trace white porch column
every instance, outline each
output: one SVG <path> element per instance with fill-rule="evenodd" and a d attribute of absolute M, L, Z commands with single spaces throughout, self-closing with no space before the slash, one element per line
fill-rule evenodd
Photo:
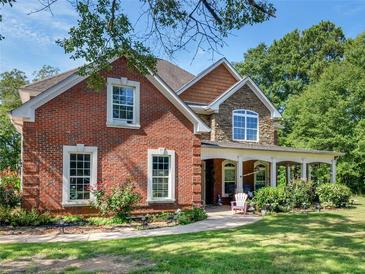
<path fill-rule="evenodd" d="M 302 160 L 301 171 L 301 179 L 305 181 L 307 180 L 307 164 L 305 160 Z"/>
<path fill-rule="evenodd" d="M 242 159 L 239 155 L 237 158 L 237 189 L 237 193 L 242 193 L 243 191 L 243 164 Z"/>
<path fill-rule="evenodd" d="M 286 168 L 287 174 L 286 173 L 287 176 L 287 184 L 289 184 L 291 180 L 291 168 L 290 164 L 287 164 L 287 170 Z"/>
<path fill-rule="evenodd" d="M 331 183 L 335 183 L 336 181 L 336 164 L 337 160 L 335 159 L 334 158 L 331 162 Z"/>
<path fill-rule="evenodd" d="M 308 178 L 307 178 L 310 182 L 311 178 L 312 168 L 311 163 L 310 165 L 308 162 L 307 167 L 308 173 L 307 171 L 308 175 Z"/>
<path fill-rule="evenodd" d="M 276 159 L 272 159 L 272 161 L 270 167 L 270 182 L 272 187 L 276 187 L 277 183 L 277 174 Z"/>

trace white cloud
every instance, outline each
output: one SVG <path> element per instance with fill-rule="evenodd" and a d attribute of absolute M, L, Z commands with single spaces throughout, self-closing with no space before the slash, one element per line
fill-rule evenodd
<path fill-rule="evenodd" d="M 49 45 L 54 43 L 54 40 L 52 36 L 35 30 L 22 23 L 20 23 L 17 19 L 13 18 L 5 17 L 4 15 L 4 20 L 6 23 L 3 27 L 3 35 L 6 37 L 20 39 L 30 40 L 36 42 L 37 44 L 44 45 Z"/>

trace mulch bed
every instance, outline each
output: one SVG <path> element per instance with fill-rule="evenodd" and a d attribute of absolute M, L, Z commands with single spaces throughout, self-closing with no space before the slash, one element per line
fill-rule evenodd
<path fill-rule="evenodd" d="M 59 225 L 53 225 L 31 226 L 20 227 L 6 226 L 0 226 L 0 235 L 36 235 L 57 234 L 61 233 L 70 234 L 96 233 L 99 232 L 116 232 L 129 230 L 152 229 L 175 226 L 175 223 L 159 222 L 153 222 L 144 227 L 139 223 L 130 223 L 115 225 L 103 225 L 99 226 L 95 225 L 73 225 L 73 224 L 62 227 Z"/>

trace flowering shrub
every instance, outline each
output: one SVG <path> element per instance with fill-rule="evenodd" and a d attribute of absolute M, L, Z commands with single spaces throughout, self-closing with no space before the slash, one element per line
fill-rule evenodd
<path fill-rule="evenodd" d="M 259 189 L 255 194 L 254 200 L 259 209 L 264 209 L 266 210 L 278 212 L 283 211 L 287 211 L 289 206 L 290 206 L 290 198 L 288 194 L 289 194 L 284 186 L 273 187 L 269 186 L 268 187 L 264 187 Z"/>
<path fill-rule="evenodd" d="M 317 188 L 317 192 L 321 204 L 326 207 L 344 207 L 348 206 L 350 200 L 351 194 L 351 192 L 349 188 L 345 185 L 337 183 L 327 183 L 321 185 Z"/>
<path fill-rule="evenodd" d="M 117 216 L 122 219 L 125 219 L 130 213 L 133 209 L 136 204 L 142 199 L 141 195 L 135 191 L 135 187 L 131 180 L 129 180 L 125 183 L 116 185 L 109 190 L 111 191 L 107 191 L 106 187 L 100 181 L 97 189 L 93 191 L 94 196 L 95 194 L 96 200 L 93 207 L 97 208 L 102 214 L 112 214 Z"/>
<path fill-rule="evenodd" d="M 286 187 L 288 192 L 288 196 L 290 197 L 291 206 L 295 208 L 307 208 L 312 205 L 312 204 L 314 200 L 315 196 L 313 184 L 311 181 L 298 180 L 294 180 L 293 182 Z"/>

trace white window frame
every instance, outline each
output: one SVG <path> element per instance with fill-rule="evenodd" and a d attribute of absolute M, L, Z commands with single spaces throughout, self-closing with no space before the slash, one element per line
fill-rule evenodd
<path fill-rule="evenodd" d="M 136 129 L 140 128 L 140 83 L 136 81 L 131 81 L 124 77 L 118 78 L 109 78 L 108 76 L 107 81 L 107 123 L 106 123 L 108 127 L 112 127 L 129 128 Z M 133 111 L 133 123 L 128 123 L 125 121 L 113 118 L 113 87 L 132 87 L 134 92 Z"/>
<path fill-rule="evenodd" d="M 95 202 L 95 197 L 91 191 L 90 193 L 90 199 L 86 200 L 70 200 L 70 154 L 77 153 L 90 154 L 90 189 L 96 188 L 97 182 L 97 147 L 87 146 L 82 145 L 84 144 L 78 144 L 75 146 L 66 146 L 68 145 L 63 146 L 63 187 L 62 204 L 64 207 L 71 206 L 89 206 L 94 200 Z"/>
<path fill-rule="evenodd" d="M 225 193 L 225 169 L 226 169 L 225 165 L 228 164 L 233 164 L 234 166 L 234 168 L 233 167 L 229 167 L 229 169 L 233 169 L 235 170 L 235 179 L 236 189 L 237 187 L 237 162 L 229 160 L 226 160 L 222 162 L 222 197 L 227 197 L 230 195 L 227 193 Z"/>
<path fill-rule="evenodd" d="M 264 161 L 258 161 L 254 162 L 254 171 L 257 169 L 255 168 L 259 165 L 263 165 L 265 168 L 265 186 L 269 186 L 270 185 L 269 170 L 269 163 Z M 256 175 L 257 175 L 255 171 L 254 177 L 254 189 L 256 192 L 256 178 L 257 180 Z"/>
<path fill-rule="evenodd" d="M 232 111 L 232 140 L 235 141 L 240 141 L 255 142 L 259 142 L 259 114 L 256 112 L 251 110 L 241 109 L 236 109 Z M 234 117 L 237 116 L 244 117 L 245 121 L 244 135 L 244 139 L 238 139 L 234 137 L 234 128 L 235 130 L 234 121 Z M 256 118 L 257 118 L 257 125 L 256 129 L 257 133 L 256 140 L 248 140 L 247 137 L 247 130 L 250 129 L 254 129 L 252 128 L 247 128 L 247 117 Z M 238 111 L 242 111 L 246 112 L 244 114 L 236 113 Z M 247 111 L 255 113 L 257 115 L 248 114 Z"/>
<path fill-rule="evenodd" d="M 158 149 L 148 149 L 148 174 L 147 179 L 148 177 L 147 187 L 148 185 L 147 194 L 147 203 L 171 203 L 175 202 L 175 150 L 168 150 L 164 148 L 160 148 Z M 153 179 L 152 173 L 153 171 L 153 156 L 169 156 L 170 161 L 169 164 L 169 169 L 168 192 L 168 197 L 164 198 L 154 198 L 152 189 Z"/>

